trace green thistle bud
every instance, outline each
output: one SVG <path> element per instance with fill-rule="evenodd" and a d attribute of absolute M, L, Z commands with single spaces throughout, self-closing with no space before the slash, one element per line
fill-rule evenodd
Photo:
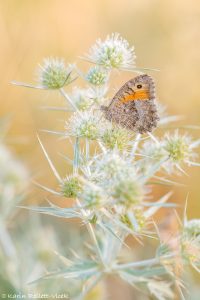
<path fill-rule="evenodd" d="M 108 71 L 98 66 L 93 66 L 95 67 L 90 68 L 86 76 L 86 79 L 92 84 L 96 86 L 104 85 L 108 80 Z"/>
<path fill-rule="evenodd" d="M 116 147 L 117 149 L 121 151 L 127 148 L 129 144 L 130 140 L 130 135 L 128 131 L 126 129 L 118 127 L 114 127 L 105 130 L 102 135 L 102 140 L 105 146 L 110 149 L 112 150 Z"/>
<path fill-rule="evenodd" d="M 77 194 L 82 190 L 82 186 L 79 180 L 76 176 L 69 176 L 71 177 L 67 177 L 63 182 L 61 186 L 61 192 L 63 196 L 69 198 L 73 198 L 77 197 Z"/>
<path fill-rule="evenodd" d="M 39 81 L 41 85 L 45 88 L 52 89 L 58 89 L 70 83 L 72 79 L 71 78 L 71 73 L 72 69 L 68 67 L 69 68 L 66 67 L 64 61 L 61 59 L 53 58 L 49 58 L 44 60 L 44 62 L 42 66 L 40 66 L 39 73 Z"/>

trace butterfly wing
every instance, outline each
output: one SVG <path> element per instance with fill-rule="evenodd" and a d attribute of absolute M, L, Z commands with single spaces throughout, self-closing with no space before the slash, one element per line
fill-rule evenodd
<path fill-rule="evenodd" d="M 103 107 L 104 113 L 106 118 L 110 121 L 117 123 L 123 127 L 127 128 L 131 130 L 134 130 L 134 126 L 137 120 L 138 116 L 137 117 L 137 112 L 134 101 L 124 101 L 126 97 L 134 93 L 133 88 L 132 90 L 133 84 L 133 80 L 135 79 L 131 79 L 123 85 L 113 98 L 109 106 L 107 107 Z"/>
<path fill-rule="evenodd" d="M 136 132 L 143 133 L 152 131 L 157 125 L 157 121 L 159 120 L 155 103 L 156 98 L 155 95 L 155 85 L 153 79 L 148 75 L 144 74 L 136 77 L 130 80 L 123 85 L 113 98 L 110 104 L 107 108 L 104 108 L 105 116 L 108 120 L 113 121 L 128 129 L 132 130 Z"/>

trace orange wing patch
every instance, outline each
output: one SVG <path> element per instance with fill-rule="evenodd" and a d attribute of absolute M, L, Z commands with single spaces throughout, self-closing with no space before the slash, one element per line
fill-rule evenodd
<path fill-rule="evenodd" d="M 120 100 L 122 103 L 126 103 L 130 101 L 139 100 L 148 100 L 149 98 L 149 91 L 147 90 L 139 90 L 133 93 L 134 94 L 129 94 L 124 97 Z"/>

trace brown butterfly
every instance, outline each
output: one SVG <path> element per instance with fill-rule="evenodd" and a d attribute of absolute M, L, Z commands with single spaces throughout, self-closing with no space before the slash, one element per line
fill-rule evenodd
<path fill-rule="evenodd" d="M 155 128 L 157 127 L 157 123 L 159 119 L 155 102 L 156 98 L 155 93 L 155 85 L 153 79 L 149 75 L 143 74 L 130 80 L 123 85 L 113 98 L 109 106 L 102 106 L 101 108 L 104 112 L 105 117 L 110 121 L 116 122 L 121 126 L 139 133 L 151 132 Z"/>

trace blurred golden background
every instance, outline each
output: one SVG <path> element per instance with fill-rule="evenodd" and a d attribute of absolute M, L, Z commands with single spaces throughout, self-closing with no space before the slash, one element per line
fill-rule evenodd
<path fill-rule="evenodd" d="M 168 107 L 168 113 L 184 115 L 186 119 L 181 124 L 200 125 L 200 5 L 199 1 L 192 0 L 188 1 L 176 0 L 161 1 L 157 0 L 58 0 L 0 0 L 0 27 L 1 45 L 0 49 L 1 103 L 1 116 L 9 115 L 11 124 L 7 139 L 13 149 L 29 168 L 33 175 L 38 174 L 49 181 L 48 185 L 55 183 L 36 139 L 36 134 L 41 129 L 62 129 L 65 117 L 63 113 L 45 111 L 41 109 L 41 105 L 63 105 L 63 100 L 57 92 L 42 91 L 13 86 L 10 82 L 14 80 L 31 83 L 35 81 L 37 76 L 37 65 L 46 57 L 52 56 L 63 57 L 67 62 L 79 64 L 79 56 L 85 54 L 98 37 L 103 39 L 112 32 L 118 32 L 132 44 L 134 44 L 137 57 L 137 66 L 141 67 L 156 68 L 161 72 L 151 72 L 157 83 L 157 92 L 160 102 Z M 199 169 L 194 167 L 188 170 L 190 178 L 185 180 L 190 185 L 185 189 L 178 189 L 175 193 L 177 202 L 184 204 L 187 192 L 189 191 L 189 197 L 188 216 L 194 218 L 200 217 L 200 198 Z M 66 172 L 61 159 L 56 153 L 60 151 L 59 140 L 55 144 L 56 138 L 44 133 L 40 133 L 47 149 L 64 176 Z M 133 75 L 130 73 L 125 75 L 120 75 L 119 81 L 123 82 L 125 78 L 129 78 Z M 199 138 L 199 130 L 190 130 L 193 137 Z M 70 151 L 68 145 L 61 144 L 62 151 Z M 80 63 L 84 68 L 85 63 Z"/>

